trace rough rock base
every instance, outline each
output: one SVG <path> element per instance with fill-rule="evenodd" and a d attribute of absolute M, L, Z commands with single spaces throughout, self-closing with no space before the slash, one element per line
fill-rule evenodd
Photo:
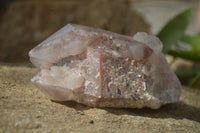
<path fill-rule="evenodd" d="M 123 132 L 135 132 L 139 133 L 152 132 L 178 132 L 176 133 L 200 132 L 200 95 L 200 91 L 191 89 L 183 88 L 180 103 L 166 105 L 157 110 L 146 109 L 133 109 L 99 108 L 91 108 L 74 102 L 58 103 L 53 102 L 46 98 L 35 86 L 31 84 L 30 79 L 38 72 L 36 69 L 27 67 L 18 67 L 0 66 L 0 132 L 30 132 L 28 133 L 37 132 L 116 132 L 114 133 Z"/>

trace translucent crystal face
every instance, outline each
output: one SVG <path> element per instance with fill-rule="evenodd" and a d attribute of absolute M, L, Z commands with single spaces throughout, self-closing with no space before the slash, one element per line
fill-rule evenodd
<path fill-rule="evenodd" d="M 167 103 L 176 102 L 179 100 L 181 90 L 181 86 L 179 81 L 175 75 L 170 69 L 164 57 L 161 52 L 162 48 L 162 44 L 158 38 L 144 33 L 137 33 L 133 38 L 102 30 L 78 25 L 71 25 L 69 24 L 48 38 L 29 52 L 31 62 L 42 71 L 31 80 L 47 97 L 53 100 L 60 101 L 73 100 L 90 106 L 101 107 L 122 107 L 139 108 L 143 107 L 158 108 L 163 104 Z"/>

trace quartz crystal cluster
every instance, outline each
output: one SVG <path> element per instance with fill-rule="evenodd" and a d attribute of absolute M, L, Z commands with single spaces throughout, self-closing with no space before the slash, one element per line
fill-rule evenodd
<path fill-rule="evenodd" d="M 141 32 L 138 33 L 132 37 L 122 35 L 99 29 L 83 26 L 71 24 L 68 24 L 34 48 L 29 52 L 30 60 L 41 71 L 31 80 L 48 98 L 57 101 L 73 101 L 94 107 L 107 107 L 130 108 L 136 108 L 149 107 L 155 109 L 159 108 L 161 105 L 179 101 L 181 90 L 181 85 L 175 74 L 171 71 L 167 62 L 162 52 L 162 44 L 160 40 L 154 36 Z"/>

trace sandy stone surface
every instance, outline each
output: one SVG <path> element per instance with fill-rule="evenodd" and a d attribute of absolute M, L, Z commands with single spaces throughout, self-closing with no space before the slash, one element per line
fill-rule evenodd
<path fill-rule="evenodd" d="M 6 133 L 23 132 L 42 132 L 46 133 L 57 132 L 93 132 L 97 133 L 104 132 L 121 132 L 125 133 L 134 132 L 138 133 L 153 132 L 158 132 L 162 133 L 165 132 L 196 133 L 200 132 L 200 91 L 186 88 L 182 89 L 181 102 L 179 103 L 167 105 L 157 110 L 152 110 L 147 108 L 143 109 L 126 109 L 104 108 L 92 108 L 73 102 L 57 103 L 48 99 L 29 81 L 37 72 L 36 68 L 26 67 L 20 67 L 0 65 L 0 132 Z"/>

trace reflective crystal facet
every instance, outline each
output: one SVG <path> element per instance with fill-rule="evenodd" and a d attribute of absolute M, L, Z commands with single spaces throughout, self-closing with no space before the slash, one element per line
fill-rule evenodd
<path fill-rule="evenodd" d="M 84 26 L 68 24 L 57 32 L 48 38 L 29 52 L 30 60 L 40 71 L 31 81 L 49 98 L 56 101 L 66 101 L 70 100 L 85 104 L 94 107 L 121 107 L 136 108 L 149 107 L 155 109 L 160 107 L 161 105 L 179 101 L 181 90 L 181 85 L 175 74 L 171 71 L 167 62 L 162 52 L 162 44 L 160 40 L 154 36 L 139 32 L 133 37 L 125 36 L 107 31 Z"/>

